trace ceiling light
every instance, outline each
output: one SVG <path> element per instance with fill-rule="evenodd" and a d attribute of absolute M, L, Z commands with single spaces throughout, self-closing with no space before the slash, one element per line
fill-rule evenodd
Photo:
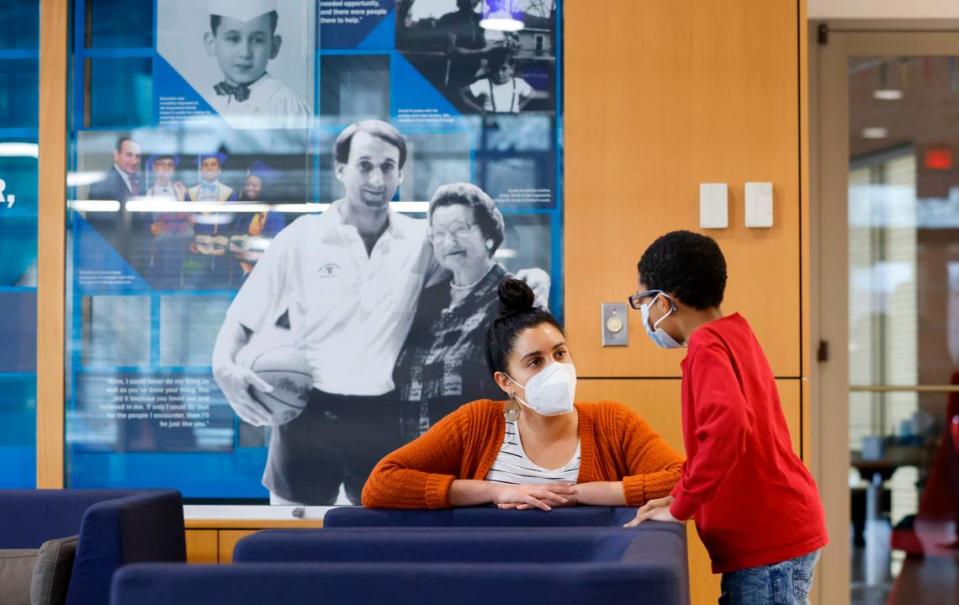
<path fill-rule="evenodd" d="M 519 10 L 514 10 L 514 4 L 519 4 L 514 0 L 485 0 L 483 4 L 482 18 L 479 24 L 482 28 L 490 30 L 510 32 L 516 32 L 524 29 L 525 23 L 516 16 L 522 14 Z"/>
<path fill-rule="evenodd" d="M 876 89 L 873 94 L 874 98 L 878 100 L 899 100 L 903 98 L 904 94 L 902 90 L 896 89 Z"/>
<path fill-rule="evenodd" d="M 862 130 L 862 137 L 866 139 L 884 139 L 888 137 L 888 129 L 884 127 L 867 127 Z"/>

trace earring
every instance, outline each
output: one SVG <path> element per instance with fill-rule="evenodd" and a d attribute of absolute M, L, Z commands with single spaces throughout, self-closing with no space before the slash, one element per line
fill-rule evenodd
<path fill-rule="evenodd" d="M 509 402 L 505 411 L 504 409 L 504 416 L 507 422 L 513 422 L 517 421 L 520 415 L 520 407 L 515 398 L 515 393 L 509 393 Z"/>

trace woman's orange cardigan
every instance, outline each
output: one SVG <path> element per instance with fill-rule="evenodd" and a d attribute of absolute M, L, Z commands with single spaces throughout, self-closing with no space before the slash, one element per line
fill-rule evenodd
<path fill-rule="evenodd" d="M 375 467 L 365 485 L 362 495 L 363 506 L 378 508 L 450 508 L 449 488 L 455 479 L 484 480 L 502 445 L 505 431 L 504 402 L 479 400 L 462 406 L 441 420 L 425 434 L 383 458 Z M 627 506 L 640 506 L 648 500 L 668 495 L 680 477 L 682 458 L 637 414 L 622 404 L 612 402 L 576 403 L 581 457 L 578 483 L 601 481 L 622 481 Z"/>

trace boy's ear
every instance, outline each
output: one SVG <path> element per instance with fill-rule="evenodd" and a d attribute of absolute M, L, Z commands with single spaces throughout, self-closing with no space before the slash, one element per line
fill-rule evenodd
<path fill-rule="evenodd" d="M 344 181 L 344 172 L 346 165 L 342 163 L 336 162 L 334 170 L 335 177 L 340 181 Z"/>
<path fill-rule="evenodd" d="M 674 297 L 667 298 L 664 296 L 660 296 L 657 301 L 663 314 L 668 313 L 673 305 L 674 303 L 676 306 L 676 310 L 679 311 L 679 304 Z"/>
<path fill-rule="evenodd" d="M 215 37 L 213 33 L 209 31 L 204 33 L 204 44 L 206 51 L 209 56 L 215 56 Z"/>
<path fill-rule="evenodd" d="M 280 35 L 273 34 L 270 52 L 269 59 L 272 60 L 276 58 L 280 50 L 282 43 L 282 39 Z"/>

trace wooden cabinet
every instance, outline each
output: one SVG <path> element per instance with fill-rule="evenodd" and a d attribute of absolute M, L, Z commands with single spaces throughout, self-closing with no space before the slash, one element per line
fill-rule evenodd
<path fill-rule="evenodd" d="M 324 524 L 318 520 L 287 521 L 269 520 L 187 520 L 186 526 L 187 563 L 213 563 L 228 564 L 232 562 L 234 548 L 239 541 L 246 536 L 264 529 L 305 528 L 320 528 Z"/>
<path fill-rule="evenodd" d="M 186 532 L 186 541 L 187 563 L 218 563 L 219 559 L 218 530 L 190 530 L 189 528 Z"/>

